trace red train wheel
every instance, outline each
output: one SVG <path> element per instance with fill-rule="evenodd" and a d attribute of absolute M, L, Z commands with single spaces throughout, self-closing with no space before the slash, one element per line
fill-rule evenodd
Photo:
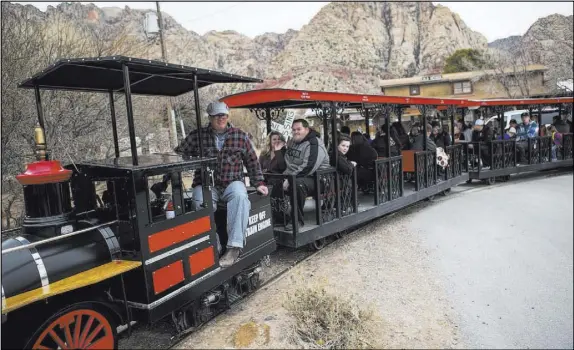
<path fill-rule="evenodd" d="M 40 335 L 33 339 L 31 343 L 33 349 L 113 349 L 117 348 L 117 335 L 115 325 L 103 314 L 84 304 L 79 308 L 68 310 L 55 316 L 45 323 L 42 329 Z"/>

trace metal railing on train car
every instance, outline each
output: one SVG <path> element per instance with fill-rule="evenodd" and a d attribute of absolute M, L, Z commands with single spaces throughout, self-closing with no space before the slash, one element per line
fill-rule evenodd
<path fill-rule="evenodd" d="M 402 155 L 389 158 L 379 158 L 375 161 L 374 171 L 375 169 L 375 187 L 374 204 L 379 205 L 394 200 L 403 196 L 404 192 L 404 179 L 403 174 Z"/>
<path fill-rule="evenodd" d="M 436 152 L 432 151 L 420 151 L 415 153 L 415 190 L 418 191 L 425 188 L 431 187 L 437 183 L 437 173 Z"/>
<path fill-rule="evenodd" d="M 445 151 L 449 158 L 448 165 L 445 170 L 443 175 L 445 181 L 462 175 L 464 168 L 463 164 L 464 156 L 464 146 L 461 144 L 455 144 L 457 145 L 446 146 Z"/>
<path fill-rule="evenodd" d="M 469 172 L 477 172 L 510 168 L 520 165 L 530 165 L 548 163 L 553 161 L 553 147 L 554 143 L 551 136 L 544 136 L 527 139 L 523 141 L 509 140 L 493 140 L 489 142 L 469 142 L 464 144 L 464 162 Z M 556 156 L 556 160 L 565 160 L 572 159 L 573 149 L 573 134 L 562 134 L 562 144 L 555 147 Z"/>

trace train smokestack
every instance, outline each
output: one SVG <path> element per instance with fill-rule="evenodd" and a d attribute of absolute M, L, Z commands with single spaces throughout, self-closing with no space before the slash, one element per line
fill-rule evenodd
<path fill-rule="evenodd" d="M 47 160 L 47 150 L 43 128 L 38 124 L 35 129 L 34 134 L 36 149 L 35 153 L 37 161 L 27 165 L 26 171 L 15 178 L 23 185 L 24 194 L 25 216 L 23 223 L 24 233 L 42 237 L 53 237 L 61 234 L 61 227 L 68 223 L 68 217 L 71 211 L 71 202 L 69 180 L 72 174 L 71 170 L 64 169 L 58 160 Z"/>

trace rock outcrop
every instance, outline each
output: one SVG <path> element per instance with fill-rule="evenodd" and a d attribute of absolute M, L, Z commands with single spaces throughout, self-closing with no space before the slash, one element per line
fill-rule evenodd
<path fill-rule="evenodd" d="M 573 69 L 574 65 L 573 54 L 574 43 L 573 16 L 565 16 L 556 14 L 538 19 L 528 30 L 523 36 L 513 36 L 506 38 L 497 40 L 489 44 L 489 48 L 498 50 L 511 59 L 521 55 L 521 59 L 531 63 L 545 65 L 548 69 L 545 75 L 545 81 L 550 90 L 556 89 L 556 82 L 559 81 L 573 78 Z"/>

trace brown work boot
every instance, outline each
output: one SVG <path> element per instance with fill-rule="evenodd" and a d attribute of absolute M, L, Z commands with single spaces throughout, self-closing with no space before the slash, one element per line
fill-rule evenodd
<path fill-rule="evenodd" d="M 233 265 L 238 259 L 240 252 L 240 248 L 234 247 L 228 247 L 226 252 L 221 258 L 219 262 L 222 268 L 226 268 Z"/>

